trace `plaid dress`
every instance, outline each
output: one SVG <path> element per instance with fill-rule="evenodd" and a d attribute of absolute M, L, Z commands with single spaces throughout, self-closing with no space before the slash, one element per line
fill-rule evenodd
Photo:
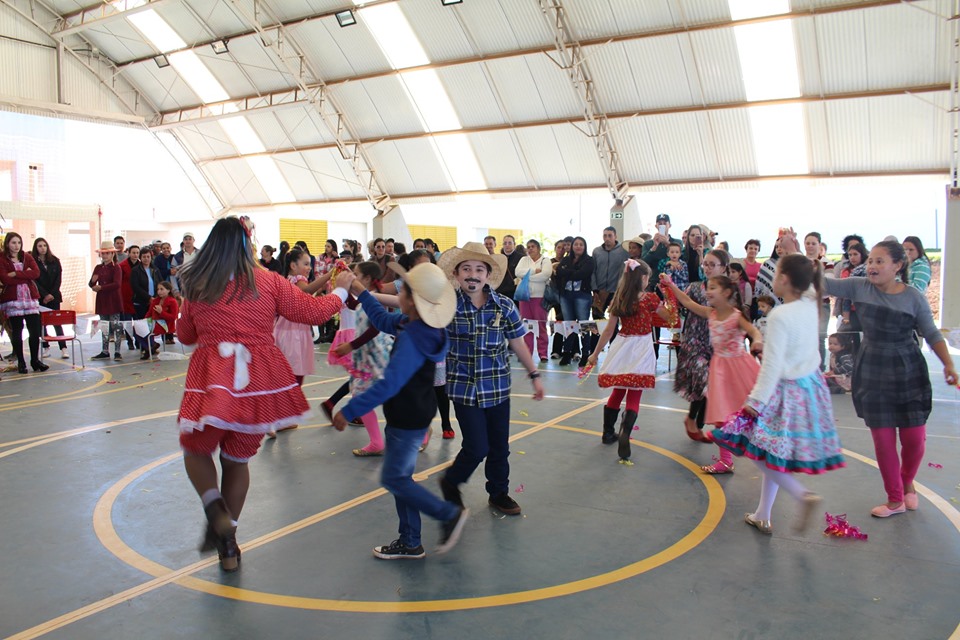
<path fill-rule="evenodd" d="M 863 419 L 868 427 L 911 427 L 925 425 L 932 408 L 932 392 L 927 364 L 913 336 L 917 321 L 915 316 L 889 307 L 857 301 L 857 312 L 863 326 L 864 338 L 857 355 L 852 382 L 852 396 L 857 415 Z"/>

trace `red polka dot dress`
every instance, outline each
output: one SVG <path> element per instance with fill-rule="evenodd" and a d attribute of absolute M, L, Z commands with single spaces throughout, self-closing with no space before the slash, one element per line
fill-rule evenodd
<path fill-rule="evenodd" d="M 598 383 L 601 388 L 641 389 L 655 387 L 656 361 L 651 334 L 653 317 L 660 304 L 660 299 L 655 293 L 649 292 L 642 295 L 636 304 L 633 315 L 619 317 L 621 328 L 617 336 L 613 341 L 600 368 Z"/>
<path fill-rule="evenodd" d="M 218 303 L 185 302 L 178 326 L 178 336 L 183 343 L 199 345 L 190 359 L 178 421 L 181 432 L 202 431 L 205 425 L 242 433 L 262 434 L 301 422 L 309 415 L 309 406 L 284 355 L 275 344 L 273 330 L 278 315 L 296 323 L 319 325 L 325 323 L 341 309 L 341 299 L 336 295 L 314 297 L 307 295 L 276 273 L 257 268 L 255 275 L 259 295 L 255 299 L 248 291 L 241 300 L 238 295 L 228 303 L 232 283 Z"/>

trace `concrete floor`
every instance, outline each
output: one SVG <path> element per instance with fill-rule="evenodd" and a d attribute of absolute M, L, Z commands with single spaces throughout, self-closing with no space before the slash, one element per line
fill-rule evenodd
<path fill-rule="evenodd" d="M 697 473 L 697 465 L 709 462 L 717 450 L 683 437 L 683 403 L 673 392 L 664 354 L 659 387 L 644 395 L 632 468 L 618 464 L 614 448 L 599 443 L 602 393 L 593 376 L 583 383 L 552 361 L 540 365 L 549 398 L 536 404 L 520 371 L 515 381 L 511 484 L 524 515 L 506 518 L 487 508 L 482 478 L 475 475 L 464 491 L 473 513 L 460 545 L 446 556 L 406 562 L 378 562 L 369 549 L 397 537 L 393 500 L 378 487 L 379 459 L 356 459 L 349 451 L 366 443 L 362 427 L 336 433 L 321 419 L 266 443 L 251 464 L 253 483 L 238 535 L 244 554 L 241 572 L 222 575 L 213 558 L 196 554 L 204 517 L 179 460 L 175 420 L 187 362 L 142 363 L 126 350 L 123 364 L 91 362 L 80 372 L 59 361 L 45 374 L 3 373 L 0 397 L 0 636 L 20 638 L 496 638 L 959 638 L 960 610 L 960 393 L 943 385 L 939 365 L 931 364 L 936 398 L 923 468 L 920 510 L 884 520 L 872 519 L 868 509 L 884 500 L 869 433 L 855 416 L 849 396 L 835 396 L 836 415 L 848 457 L 848 468 L 806 481 L 833 514 L 845 513 L 870 536 L 867 542 L 791 532 L 794 503 L 784 494 L 774 508 L 774 536 L 763 536 L 741 520 L 758 502 L 759 474 L 749 462 L 739 461 L 735 475 L 712 478 Z M 438 434 L 417 465 L 428 487 L 457 452 L 460 440 L 442 441 Z M 315 407 L 344 380 L 318 357 L 318 375 L 308 378 L 304 391 Z M 436 543 L 437 525 L 424 521 L 427 551 Z M 92 342 L 84 348 L 88 358 L 99 350 Z"/>

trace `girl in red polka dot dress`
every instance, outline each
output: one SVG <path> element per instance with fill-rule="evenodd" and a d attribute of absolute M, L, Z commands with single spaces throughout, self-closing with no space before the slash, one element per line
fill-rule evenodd
<path fill-rule="evenodd" d="M 258 265 L 251 237 L 253 226 L 246 218 L 227 217 L 219 220 L 195 258 L 178 273 L 184 302 L 177 330 L 182 343 L 198 345 L 190 359 L 178 421 L 186 472 L 203 503 L 208 524 L 201 551 L 218 550 L 222 570 L 233 571 L 239 568 L 240 552 L 234 535 L 249 485 L 248 460 L 256 454 L 265 433 L 301 422 L 310 413 L 308 404 L 282 352 L 274 345 L 273 328 L 278 315 L 300 324 L 322 325 L 339 311 L 347 293 L 342 287 L 330 295 L 315 298 L 305 295 L 284 278 Z M 221 470 L 219 487 L 217 470 L 212 455 L 219 447 Z"/>
<path fill-rule="evenodd" d="M 654 314 L 669 322 L 670 314 L 655 293 L 646 291 L 651 273 L 649 266 L 643 261 L 627 260 L 610 307 L 610 319 L 587 363 L 592 367 L 596 365 L 599 354 L 610 340 L 616 327 L 621 325 L 617 340 L 613 342 L 599 373 L 599 387 L 613 389 L 603 411 L 603 442 L 608 445 L 618 441 L 618 454 L 622 463 L 628 463 L 631 453 L 629 440 L 638 415 L 642 389 L 655 387 L 656 361 L 651 333 Z M 618 436 L 614 431 L 621 404 L 626 396 L 626 405 Z"/>

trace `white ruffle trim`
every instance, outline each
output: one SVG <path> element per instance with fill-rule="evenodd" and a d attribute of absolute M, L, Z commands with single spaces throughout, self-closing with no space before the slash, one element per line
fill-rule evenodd
<path fill-rule="evenodd" d="M 224 430 L 250 434 L 265 434 L 271 431 L 276 431 L 285 427 L 303 424 L 312 415 L 312 411 L 308 410 L 301 415 L 282 418 L 273 422 L 250 424 L 227 421 L 215 416 L 204 416 L 198 421 L 189 420 L 182 418 L 178 419 L 179 428 L 181 432 L 203 431 L 207 425 Z"/>
<path fill-rule="evenodd" d="M 223 385 L 208 385 L 205 389 L 193 388 L 186 388 L 184 393 L 198 393 L 202 394 L 208 391 L 224 391 L 236 398 L 251 397 L 276 394 L 285 392 L 300 386 L 295 382 L 287 386 L 281 388 L 250 392 L 237 392 Z"/>

